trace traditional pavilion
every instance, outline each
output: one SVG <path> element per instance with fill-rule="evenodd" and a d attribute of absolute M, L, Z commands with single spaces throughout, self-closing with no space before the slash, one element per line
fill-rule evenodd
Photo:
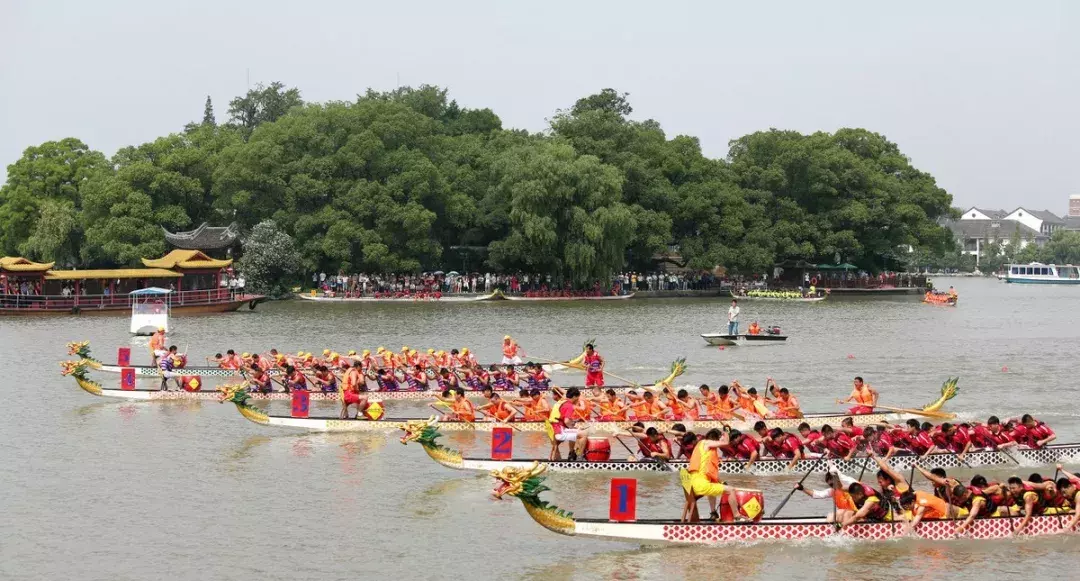
<path fill-rule="evenodd" d="M 21 257 L 0 257 L 0 293 L 4 294 L 61 296 L 65 294 L 82 295 L 125 295 L 131 291 L 153 286 L 171 289 L 178 292 L 219 289 L 223 274 L 232 265 L 232 260 L 215 259 L 198 250 L 174 250 L 159 259 L 141 259 L 146 268 L 66 270 L 52 270 L 53 263 L 36 263 Z"/>
<path fill-rule="evenodd" d="M 235 222 L 225 227 L 209 226 L 205 221 L 192 231 L 174 233 L 162 228 L 166 242 L 177 249 L 184 250 L 196 250 L 216 258 L 229 258 L 233 256 L 234 250 L 239 245 L 239 227 Z"/>

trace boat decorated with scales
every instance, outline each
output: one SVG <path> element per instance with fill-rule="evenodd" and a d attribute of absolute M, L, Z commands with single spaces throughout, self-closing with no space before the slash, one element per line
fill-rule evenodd
<path fill-rule="evenodd" d="M 580 518 L 541 499 L 540 495 L 549 490 L 543 476 L 547 466 L 532 464 L 526 467 L 508 467 L 490 472 L 496 483 L 493 493 L 496 498 L 515 497 L 521 502 L 529 516 L 546 529 L 564 535 L 626 541 L 638 544 L 695 544 L 699 545 L 742 544 L 764 541 L 842 538 L 866 541 L 877 541 L 894 539 L 905 534 L 903 520 L 883 522 L 860 522 L 840 528 L 823 517 L 761 517 L 765 509 L 764 502 L 753 498 L 740 505 L 740 512 L 751 520 L 747 522 L 693 522 L 681 519 L 641 519 L 622 521 L 610 519 Z M 975 518 L 970 527 L 962 533 L 956 533 L 959 520 L 942 519 L 938 520 L 924 519 L 912 529 L 911 536 L 927 540 L 988 539 L 1003 539 L 1015 537 L 1015 519 L 1004 517 Z M 1044 535 L 1064 532 L 1071 517 L 1046 515 L 1032 517 L 1025 535 Z"/>

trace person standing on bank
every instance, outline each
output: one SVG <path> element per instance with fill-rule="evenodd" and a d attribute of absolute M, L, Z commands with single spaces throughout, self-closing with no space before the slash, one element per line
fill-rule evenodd
<path fill-rule="evenodd" d="M 732 300 L 731 305 L 728 311 L 728 335 L 738 335 L 738 318 L 740 310 L 736 300 Z"/>

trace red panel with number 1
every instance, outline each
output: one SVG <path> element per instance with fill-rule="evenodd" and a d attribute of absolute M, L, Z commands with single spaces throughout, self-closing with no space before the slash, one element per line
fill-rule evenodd
<path fill-rule="evenodd" d="M 507 460 L 511 459 L 512 453 L 512 429 L 508 427 L 494 427 L 492 433 L 491 458 L 495 460 Z"/>
<path fill-rule="evenodd" d="M 121 368 L 121 390 L 134 390 L 136 382 L 135 369 L 129 367 Z"/>
<path fill-rule="evenodd" d="M 611 482 L 610 504 L 609 511 L 609 521 L 636 521 L 636 498 L 637 480 L 629 478 L 613 478 Z"/>

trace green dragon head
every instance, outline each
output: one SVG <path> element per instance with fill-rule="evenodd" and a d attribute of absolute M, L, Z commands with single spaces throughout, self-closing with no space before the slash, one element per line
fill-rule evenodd
<path fill-rule="evenodd" d="M 225 384 L 218 387 L 218 391 L 222 393 L 217 397 L 220 403 L 230 402 L 240 406 L 248 406 L 249 395 L 244 388 L 244 384 L 240 384 Z"/>
<path fill-rule="evenodd" d="M 497 481 L 493 494 L 498 500 L 507 495 L 514 496 L 521 500 L 526 510 L 534 520 L 549 530 L 563 534 L 573 535 L 576 525 L 572 513 L 561 510 L 539 498 L 540 494 L 551 489 L 544 485 L 544 479 L 540 475 L 546 470 L 546 466 L 534 461 L 531 465 L 525 468 L 508 467 L 490 473 Z"/>
<path fill-rule="evenodd" d="M 77 356 L 88 361 L 96 362 L 96 360 L 92 357 L 90 352 L 89 341 L 85 341 L 81 342 L 70 342 L 67 344 L 68 354 L 73 356 Z"/>
<path fill-rule="evenodd" d="M 411 420 L 398 426 L 404 433 L 400 440 L 403 445 L 407 445 L 410 442 L 416 442 L 426 447 L 441 447 L 436 441 L 441 435 L 437 427 L 438 422 L 437 417 L 433 415 L 426 420 Z"/>
<path fill-rule="evenodd" d="M 85 359 L 81 359 L 78 361 L 66 361 L 60 362 L 61 372 L 62 376 L 71 376 L 80 380 L 85 380 L 87 379 L 86 375 L 88 367 L 88 363 Z"/>

